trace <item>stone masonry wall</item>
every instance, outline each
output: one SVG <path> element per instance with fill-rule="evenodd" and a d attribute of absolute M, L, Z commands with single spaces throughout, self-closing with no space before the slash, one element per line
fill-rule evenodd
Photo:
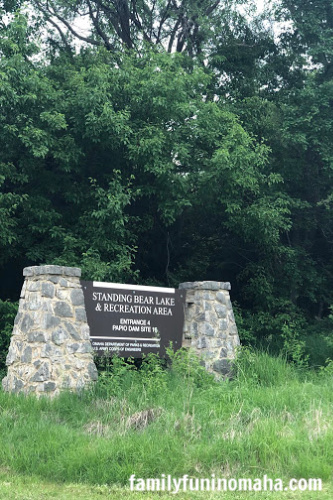
<path fill-rule="evenodd" d="M 49 265 L 24 268 L 23 274 L 25 278 L 22 290 L 18 313 L 15 320 L 12 336 L 6 363 L 8 367 L 8 373 L 2 382 L 4 390 L 11 392 L 35 393 L 39 395 L 45 394 L 53 396 L 65 389 L 76 391 L 93 381 L 97 380 L 97 372 L 93 359 L 93 351 L 91 346 L 82 290 L 80 282 L 81 269 Z"/>
<path fill-rule="evenodd" d="M 232 365 L 232 360 L 235 355 L 235 349 L 240 343 L 229 293 L 231 288 L 230 283 L 210 281 L 203 282 L 191 282 L 179 284 L 179 288 L 186 291 L 186 301 L 184 331 L 183 346 L 192 346 L 200 356 L 207 370 L 214 373 L 219 377 L 223 376 L 227 376 L 231 373 Z"/>

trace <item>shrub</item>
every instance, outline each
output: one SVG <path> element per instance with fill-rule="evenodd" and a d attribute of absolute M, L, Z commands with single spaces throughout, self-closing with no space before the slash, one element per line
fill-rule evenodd
<path fill-rule="evenodd" d="M 18 304 L 7 301 L 0 300 L 0 373 L 1 379 L 4 374 L 6 370 L 6 366 L 5 362 L 8 351 L 14 320 L 17 313 Z"/>

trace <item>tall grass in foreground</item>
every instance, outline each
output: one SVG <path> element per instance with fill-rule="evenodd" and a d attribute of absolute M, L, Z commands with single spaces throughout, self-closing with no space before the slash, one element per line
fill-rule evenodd
<path fill-rule="evenodd" d="M 116 483 L 127 485 L 129 476 L 134 473 L 138 478 L 157 477 L 162 474 L 204 476 L 214 473 L 220 476 L 241 477 L 260 477 L 264 474 L 274 477 L 321 477 L 324 481 L 331 478 L 333 462 L 333 377 L 328 373 L 300 373 L 281 358 L 272 358 L 268 354 L 245 351 L 236 362 L 234 380 L 217 382 L 205 371 L 191 354 L 179 352 L 174 356 L 172 369 L 165 370 L 157 358 L 144 363 L 140 370 L 117 359 L 112 370 L 103 372 L 97 385 L 80 395 L 66 394 L 52 400 L 10 395 L 0 392 L 0 465 L 22 473 L 39 475 L 46 479 L 97 484 Z"/>

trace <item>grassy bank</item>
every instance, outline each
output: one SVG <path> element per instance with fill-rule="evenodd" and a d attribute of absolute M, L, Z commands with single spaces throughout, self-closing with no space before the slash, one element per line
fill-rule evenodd
<path fill-rule="evenodd" d="M 138 371 L 116 362 L 115 371 L 105 373 L 95 387 L 79 396 L 66 393 L 53 401 L 10 395 L 0 392 L 0 465 L 1 469 L 0 494 L 7 490 L 5 483 L 17 482 L 17 492 L 25 479 L 33 476 L 42 484 L 62 484 L 63 491 L 70 487 L 90 491 L 90 498 L 94 498 L 94 489 L 103 487 L 111 491 L 110 498 L 117 498 L 115 487 L 129 486 L 128 478 L 133 473 L 139 478 L 154 478 L 166 473 L 178 478 L 186 474 L 197 477 L 209 477 L 214 474 L 219 477 L 261 477 L 265 474 L 272 478 L 300 478 L 321 477 L 325 484 L 325 491 L 332 496 L 331 486 L 333 459 L 333 382 L 331 374 L 300 373 L 281 359 L 248 352 L 239 360 L 237 374 L 233 381 L 216 383 L 192 360 L 183 357 L 175 360 L 173 370 L 163 370 L 156 359 Z M 290 492 L 273 498 L 299 498 Z M 310 496 L 302 492 L 302 498 L 316 498 L 314 493 Z M 230 498 L 238 498 L 237 494 L 230 494 Z M 317 498 L 325 498 L 325 492 Z"/>

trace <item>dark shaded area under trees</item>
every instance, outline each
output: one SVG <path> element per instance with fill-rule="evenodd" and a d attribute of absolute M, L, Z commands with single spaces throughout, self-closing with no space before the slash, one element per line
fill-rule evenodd
<path fill-rule="evenodd" d="M 302 363 L 308 354 L 311 364 L 321 364 L 333 354 L 332 320 L 333 246 L 332 184 L 333 164 L 333 0 L 281 0 L 280 5 L 257 15 L 245 13 L 243 1 L 135 0 L 31 1 L 29 17 L 21 10 L 20 2 L 8 0 L 0 2 L 0 289 L 0 364 L 3 360 L 15 308 L 10 301 L 18 300 L 23 266 L 49 263 L 82 267 L 83 279 L 177 286 L 180 281 L 207 280 L 230 281 L 242 341 L 284 351 L 296 362 Z M 82 35 L 72 21 L 79 15 L 91 20 L 91 33 Z M 266 22 L 281 23 L 275 34 Z M 82 43 L 79 51 L 74 49 L 78 38 Z"/>

